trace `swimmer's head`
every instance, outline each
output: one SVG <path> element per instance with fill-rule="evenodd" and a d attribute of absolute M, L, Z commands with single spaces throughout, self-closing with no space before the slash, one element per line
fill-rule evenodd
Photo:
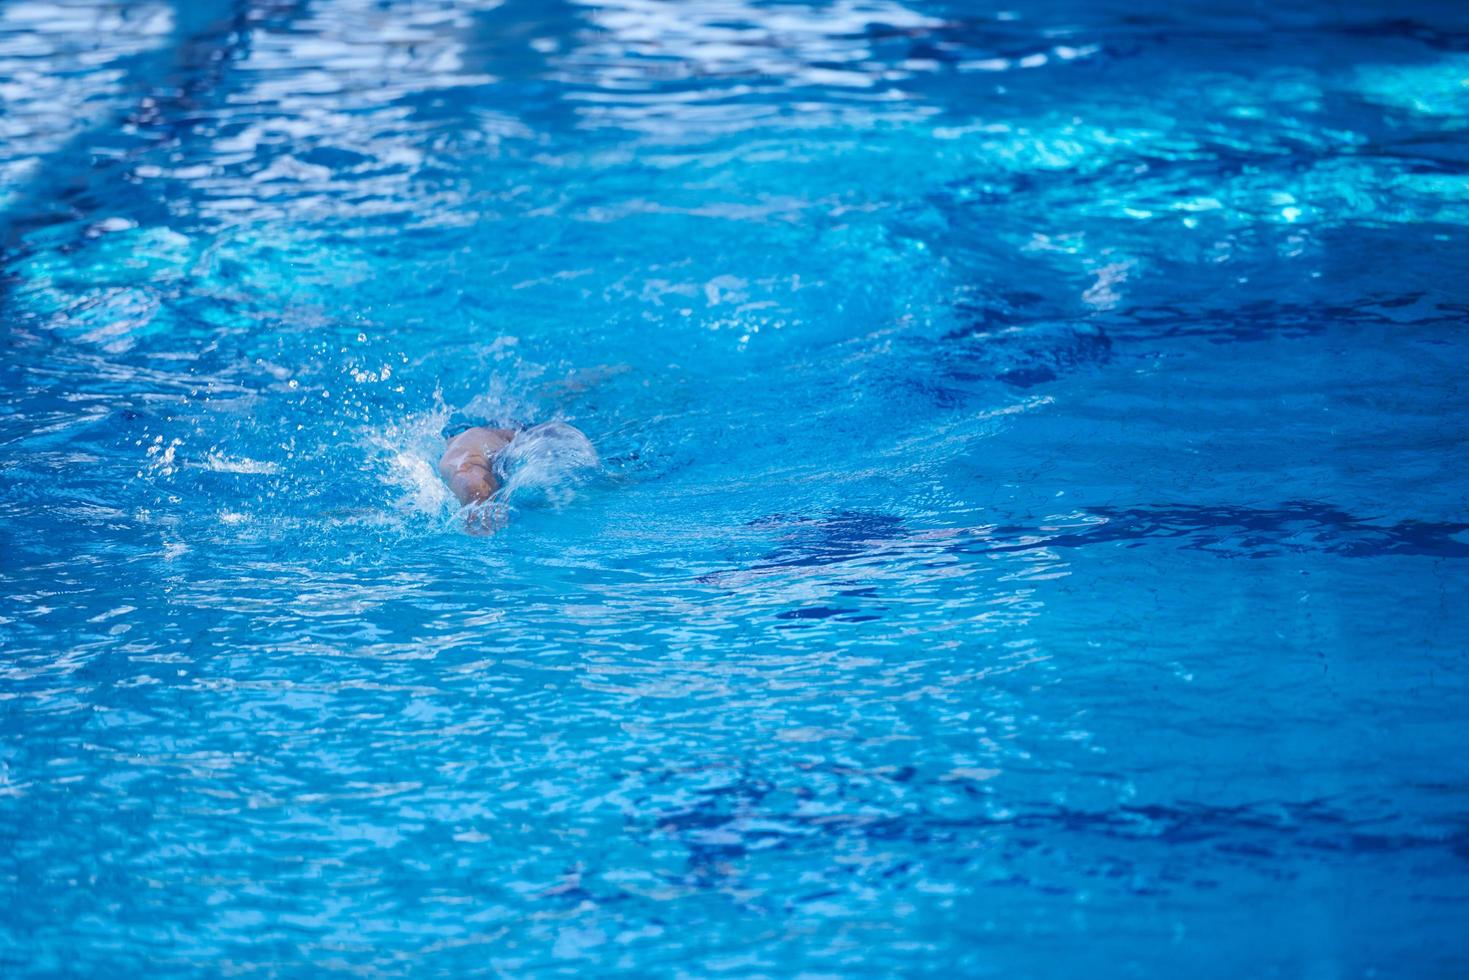
<path fill-rule="evenodd" d="M 490 498 L 498 488 L 498 483 L 490 469 L 475 465 L 465 465 L 455 472 L 449 479 L 450 489 L 463 504 L 475 504 L 482 503 Z"/>
<path fill-rule="evenodd" d="M 476 427 L 467 430 L 451 439 L 439 463 L 440 474 L 461 504 L 466 505 L 485 503 L 499 488 L 500 481 L 495 474 L 495 459 L 516 434 L 510 430 L 498 430 Z"/>

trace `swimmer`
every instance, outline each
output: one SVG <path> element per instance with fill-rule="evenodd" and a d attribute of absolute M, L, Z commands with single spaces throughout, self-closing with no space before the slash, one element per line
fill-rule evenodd
<path fill-rule="evenodd" d="M 516 430 L 475 426 L 450 438 L 438 466 L 440 475 L 462 505 L 480 504 L 489 499 L 499 488 L 494 466 L 495 458 L 516 437 Z"/>
<path fill-rule="evenodd" d="M 451 437 L 439 462 L 439 474 L 463 506 L 483 504 L 500 490 L 507 472 L 518 472 L 523 487 L 529 475 L 532 483 L 552 484 L 574 479 L 578 474 L 594 470 L 598 465 L 597 454 L 584 433 L 564 422 L 552 421 L 521 430 L 483 426 L 471 427 Z"/>

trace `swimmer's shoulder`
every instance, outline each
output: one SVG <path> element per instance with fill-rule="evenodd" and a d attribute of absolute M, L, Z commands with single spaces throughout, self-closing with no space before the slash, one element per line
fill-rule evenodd
<path fill-rule="evenodd" d="M 492 453 L 507 444 L 516 436 L 516 429 L 493 428 L 479 426 L 470 428 L 452 437 L 448 442 L 446 451 L 474 448 L 487 450 Z"/>

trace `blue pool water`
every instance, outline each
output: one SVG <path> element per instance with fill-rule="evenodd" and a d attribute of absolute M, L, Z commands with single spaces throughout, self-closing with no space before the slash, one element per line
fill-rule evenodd
<path fill-rule="evenodd" d="M 1044 0 L 995 7 L 938 0 L 377 2 L 373 0 L 8 0 L 0 20 L 0 974 L 20 976 L 536 975 L 1426 978 L 1469 974 L 1469 476 L 1465 472 L 1469 303 L 1469 9 L 1462 4 Z M 577 425 L 602 455 L 591 479 L 527 478 L 494 537 L 471 536 L 433 470 L 445 427 L 464 417 Z"/>

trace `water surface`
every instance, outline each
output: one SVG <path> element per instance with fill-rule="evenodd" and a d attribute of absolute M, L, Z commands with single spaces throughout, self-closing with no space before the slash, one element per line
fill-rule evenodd
<path fill-rule="evenodd" d="M 940 0 L 473 2 L 68 2 L 0 4 L 0 972 L 17 975 L 501 975 L 1451 977 L 1469 972 L 1469 811 L 1465 433 L 1469 306 L 1469 18 L 1460 4 L 1253 4 L 1039 1 L 1002 9 Z M 433 470 L 445 425 L 464 416 L 574 423 L 598 445 L 604 472 L 571 492 L 528 495 L 493 538 L 471 536 Z"/>

